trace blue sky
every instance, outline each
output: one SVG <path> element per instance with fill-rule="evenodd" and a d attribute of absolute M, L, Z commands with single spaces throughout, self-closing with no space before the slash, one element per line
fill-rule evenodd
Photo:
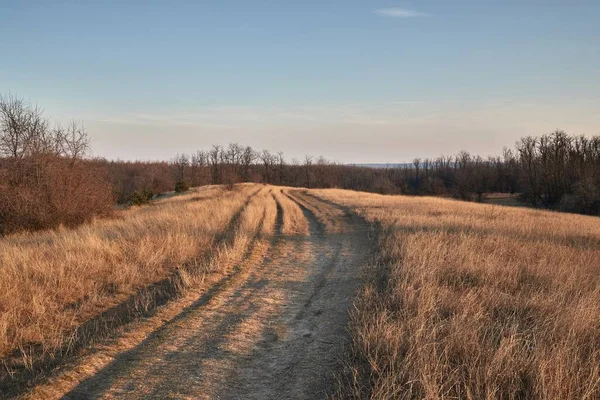
<path fill-rule="evenodd" d="M 600 1 L 355 1 L 208 1 L 182 2 L 0 1 L 0 93 L 13 92 L 40 105 L 57 120 L 81 119 L 93 136 L 94 154 L 111 158 L 169 159 L 173 154 L 235 141 L 255 147 L 284 151 L 289 158 L 309 153 L 347 162 L 400 162 L 464 149 L 485 155 L 497 153 L 523 135 L 537 135 L 559 128 L 573 133 L 600 134 Z"/>

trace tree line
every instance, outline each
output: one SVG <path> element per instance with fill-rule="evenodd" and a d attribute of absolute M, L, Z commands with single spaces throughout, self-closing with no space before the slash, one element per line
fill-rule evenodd
<path fill-rule="evenodd" d="M 455 155 L 420 159 L 396 167 L 380 168 L 343 164 L 312 156 L 287 161 L 282 153 L 256 149 L 235 143 L 225 146 L 217 145 L 188 154 L 177 154 L 172 160 L 159 162 L 115 161 L 89 157 L 89 138 L 82 124 L 74 122 L 66 126 L 52 125 L 39 108 L 13 96 L 0 97 L 0 234 L 21 230 L 31 230 L 55 227 L 60 225 L 73 226 L 97 217 L 110 214 L 115 204 L 141 204 L 164 192 L 186 190 L 191 186 L 222 184 L 229 186 L 239 182 L 255 182 L 306 188 L 339 188 L 389 194 L 444 196 L 473 201 L 483 201 L 487 193 L 495 192 L 519 194 L 521 200 L 534 206 L 596 215 L 600 215 L 600 136 L 575 136 L 559 131 L 537 137 L 521 138 L 512 149 L 504 148 L 501 155 L 485 158 L 462 151 Z"/>
<path fill-rule="evenodd" d="M 194 186 L 209 184 L 230 184 L 238 182 L 260 182 L 279 185 L 314 188 L 339 188 L 389 194 L 427 195 L 453 197 L 458 199 L 482 202 L 487 193 L 502 193 L 519 194 L 520 200 L 537 207 L 600 215 L 600 136 L 586 137 L 569 135 L 562 130 L 537 137 L 524 137 L 517 142 L 514 149 L 504 148 L 501 156 L 492 156 L 485 158 L 462 151 L 453 156 L 441 156 L 434 159 L 414 159 L 412 163 L 397 167 L 379 168 L 340 164 L 318 156 L 316 160 L 307 155 L 301 162 L 295 159 L 288 163 L 281 152 L 273 154 L 267 150 L 255 151 L 250 147 L 233 143 L 227 146 L 214 146 L 209 150 L 177 155 L 171 162 L 177 181 Z"/>

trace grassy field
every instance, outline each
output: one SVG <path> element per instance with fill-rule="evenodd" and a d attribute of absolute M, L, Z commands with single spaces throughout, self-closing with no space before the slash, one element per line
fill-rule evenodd
<path fill-rule="evenodd" d="M 14 234 L 0 238 L 0 264 L 2 268 L 0 279 L 0 341 L 0 381 L 12 387 L 48 368 L 61 363 L 65 357 L 138 317 L 152 314 L 158 306 L 178 297 L 189 287 L 209 286 L 228 273 L 242 259 L 254 240 L 273 236 L 278 214 L 282 219 L 280 229 L 283 235 L 308 235 L 308 224 L 298 204 L 288 197 L 286 188 L 252 184 L 240 184 L 231 189 L 221 186 L 206 186 L 182 195 L 167 196 L 146 206 L 117 210 L 115 218 L 98 220 L 75 229 L 64 228 L 32 233 Z"/>
<path fill-rule="evenodd" d="M 307 213 L 318 218 L 320 240 L 327 244 L 352 223 L 348 212 L 354 212 L 366 220 L 378 234 L 377 258 L 366 268 L 365 283 L 356 297 L 349 328 L 352 340 L 337 396 L 341 398 L 406 399 L 464 398 L 469 399 L 594 399 L 600 397 L 600 226 L 599 218 L 512 207 L 421 197 L 388 196 L 341 190 L 296 190 L 256 184 L 240 184 L 229 190 L 220 186 L 208 186 L 139 207 L 118 211 L 116 219 L 96 221 L 78 228 L 6 236 L 0 239 L 0 356 L 3 379 L 25 370 L 33 372 L 49 360 L 56 361 L 137 317 L 151 314 L 157 307 L 178 296 L 189 287 L 211 286 L 211 276 L 224 276 L 243 259 L 256 240 L 268 243 L 276 235 L 309 236 Z"/>
<path fill-rule="evenodd" d="M 372 266 L 368 282 L 358 296 L 352 318 L 353 349 L 339 395 L 345 397 L 383 399 L 457 398 L 474 399 L 595 399 L 600 397 L 600 224 L 599 218 L 518 208 L 484 205 L 439 199 L 386 196 L 338 190 L 318 190 L 311 193 L 353 209 L 372 223 L 380 225 L 379 260 Z"/>
<path fill-rule="evenodd" d="M 263 214 L 263 206 L 257 207 L 253 204 L 269 194 L 260 185 L 240 185 L 230 192 L 220 187 L 205 187 L 187 194 L 158 201 L 148 206 L 121 210 L 115 219 L 97 221 L 77 228 L 6 236 L 0 240 L 0 262 L 2 269 L 0 281 L 0 356 L 11 375 L 11 368 L 32 368 L 36 362 L 68 352 L 88 336 L 95 336 L 105 323 L 92 324 L 91 329 L 82 329 L 88 321 L 122 319 L 151 310 L 157 301 L 165 301 L 187 285 L 200 284 L 208 273 L 218 273 L 229 264 L 223 261 L 224 255 L 231 257 L 241 254 Z M 125 303 L 127 307 L 119 309 Z"/>

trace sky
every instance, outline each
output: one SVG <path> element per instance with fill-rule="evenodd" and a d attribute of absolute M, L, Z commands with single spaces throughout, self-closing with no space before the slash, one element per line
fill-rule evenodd
<path fill-rule="evenodd" d="M 0 1 L 0 94 L 12 93 L 42 107 L 55 122 L 82 121 L 92 137 L 93 155 L 114 159 L 170 159 L 177 153 L 190 152 L 232 142 L 283 152 L 287 158 L 302 159 L 306 153 L 346 163 L 394 163 L 466 150 L 483 156 L 501 153 L 503 145 L 512 147 L 518 138 L 562 129 L 573 134 L 600 135 L 600 1 L 511 0 L 499 1 L 474 0 L 452 1 L 323 0 L 105 1 Z"/>

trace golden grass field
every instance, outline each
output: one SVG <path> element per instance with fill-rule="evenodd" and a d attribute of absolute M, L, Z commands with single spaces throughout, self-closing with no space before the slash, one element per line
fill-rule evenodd
<path fill-rule="evenodd" d="M 350 378 L 346 377 L 340 397 L 387 399 L 600 399 L 600 218 L 527 209 L 476 204 L 434 198 L 387 196 L 338 190 L 318 190 L 311 193 L 351 208 L 372 223 L 381 224 L 380 256 L 369 272 L 369 281 L 360 292 L 352 317 L 353 353 L 348 365 Z"/>
<path fill-rule="evenodd" d="M 4 359 L 15 352 L 25 365 L 36 362 L 35 358 L 64 351 L 78 339 L 76 328 L 110 308 L 124 301 L 139 289 L 178 272 L 183 281 L 191 279 L 182 266 L 191 267 L 201 281 L 205 273 L 219 270 L 213 259 L 218 252 L 240 250 L 233 247 L 231 241 L 225 246 L 215 247 L 217 238 L 225 233 L 231 220 L 253 193 L 261 188 L 249 185 L 242 185 L 225 195 L 222 187 L 206 187 L 187 194 L 158 201 L 148 206 L 119 211 L 116 219 L 96 221 L 78 228 L 14 235 L 0 239 L 0 262 L 2 269 L 0 284 L 0 358 Z M 249 228 L 243 225 L 236 235 L 240 236 Z M 150 305 L 136 304 L 142 308 Z M 243 222 L 249 224 L 246 217 Z"/>
<path fill-rule="evenodd" d="M 148 312 L 192 286 L 211 286 L 211 275 L 225 275 L 260 235 L 273 235 L 276 219 L 281 218 L 280 234 L 308 236 L 309 226 L 301 207 L 316 216 L 323 227 L 323 235 L 336 235 L 346 209 L 363 217 L 378 234 L 377 258 L 364 269 L 365 280 L 352 309 L 349 330 L 352 340 L 337 398 L 406 399 L 600 399 L 600 218 L 424 197 L 387 196 L 342 190 L 302 190 L 244 183 L 230 190 L 218 185 L 198 188 L 189 193 L 156 201 L 147 206 L 119 210 L 115 219 L 98 220 L 78 228 L 6 236 L 0 239 L 0 357 L 7 375 L 20 368 L 34 369 L 36 363 L 71 352 L 96 334 L 80 328 L 90 321 L 100 320 L 118 305 L 131 301 L 122 322 Z M 98 323 L 98 334 L 111 334 Z"/>

